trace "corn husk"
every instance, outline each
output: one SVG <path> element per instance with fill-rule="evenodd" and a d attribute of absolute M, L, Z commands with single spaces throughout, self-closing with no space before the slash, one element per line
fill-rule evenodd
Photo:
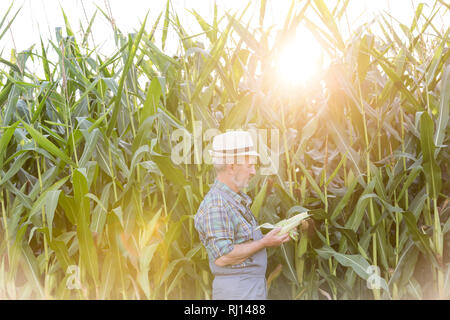
<path fill-rule="evenodd" d="M 299 239 L 298 238 L 298 233 L 295 228 L 299 225 L 302 221 L 310 216 L 307 212 L 303 212 L 303 213 L 298 214 L 290 218 L 282 220 L 275 224 L 265 223 L 259 226 L 257 229 L 260 228 L 272 229 L 281 227 L 281 229 L 279 233 L 279 235 L 283 235 L 287 233 L 289 233 L 290 237 L 295 240 Z"/>

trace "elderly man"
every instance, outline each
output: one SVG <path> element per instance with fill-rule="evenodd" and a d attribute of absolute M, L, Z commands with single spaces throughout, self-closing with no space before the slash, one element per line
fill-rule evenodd
<path fill-rule="evenodd" d="M 250 209 L 251 198 L 241 191 L 247 187 L 250 179 L 255 173 L 255 163 L 258 155 L 255 151 L 250 133 L 243 131 L 231 131 L 214 137 L 211 154 L 217 177 L 201 204 L 195 217 L 195 227 L 199 233 L 200 238 L 208 253 L 210 268 L 214 276 L 212 292 L 212 299 L 219 300 L 229 299 L 242 300 L 259 299 L 263 300 L 267 298 L 265 272 L 266 274 L 267 258 L 266 248 L 279 246 L 290 239 L 288 234 L 278 236 L 280 228 L 275 229 L 263 236 L 260 230 L 255 230 L 258 226 L 257 222 Z"/>

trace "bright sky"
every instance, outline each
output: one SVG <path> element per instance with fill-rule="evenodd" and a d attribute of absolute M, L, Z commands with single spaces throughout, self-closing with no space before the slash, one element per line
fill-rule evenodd
<path fill-rule="evenodd" d="M 61 7 L 63 8 L 75 33 L 81 38 L 80 21 L 85 29 L 97 6 L 106 12 L 108 2 L 117 26 L 124 33 L 133 32 L 138 29 L 146 14 L 149 10 L 147 30 L 150 30 L 159 14 L 165 7 L 167 0 L 15 0 L 9 16 L 10 19 L 18 8 L 23 7 L 11 27 L 0 41 L 0 55 L 9 61 L 11 48 L 21 51 L 27 49 L 34 44 L 39 45 L 41 35 L 45 44 L 47 39 L 55 39 L 55 27 L 64 27 L 64 22 Z M 415 10 L 419 3 L 424 2 L 426 6 L 423 12 L 428 15 L 435 0 L 352 0 L 346 12 L 349 23 L 342 31 L 346 32 L 349 26 L 353 28 L 370 20 L 381 11 L 389 12 L 393 18 L 410 27 Z M 187 10 L 195 10 L 210 23 L 213 18 L 214 0 L 171 0 L 172 8 L 177 12 L 183 26 L 192 34 L 202 32 L 194 17 Z M 112 38 L 112 29 L 106 18 L 98 11 L 93 29 L 93 36 L 96 45 L 101 45 L 100 50 L 106 54 L 115 48 Z M 276 25 L 283 22 L 292 0 L 268 0 L 265 19 L 265 26 Z M 249 0 L 216 0 L 220 17 L 224 10 L 240 11 L 247 5 Z M 259 7 L 260 1 L 253 0 L 247 12 L 247 18 L 252 17 L 255 27 L 259 22 Z M 174 53 L 178 45 L 178 39 L 175 33 L 169 31 L 165 52 Z M 438 29 L 440 24 L 447 28 L 450 20 L 450 13 L 447 9 L 445 15 L 433 20 L 437 22 Z M 13 0 L 0 0 L 0 21 Z M 335 0 L 327 0 L 328 7 L 333 8 Z M 301 0 L 299 7 L 302 7 L 306 0 Z M 306 36 L 309 41 L 314 41 L 313 37 Z M 446 11 L 442 5 L 441 15 Z M 313 13 L 309 7 L 308 17 Z M 447 21 L 445 26 L 444 17 Z M 0 30 L 2 32 L 4 25 Z"/>

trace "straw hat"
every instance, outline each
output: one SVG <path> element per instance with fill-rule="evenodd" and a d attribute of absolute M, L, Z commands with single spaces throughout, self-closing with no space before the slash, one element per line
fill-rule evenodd
<path fill-rule="evenodd" d="M 214 163 L 223 163 L 224 158 L 228 160 L 227 163 L 230 163 L 230 161 L 242 156 L 260 156 L 255 150 L 252 138 L 250 133 L 246 131 L 230 131 L 218 135 L 213 138 L 212 148 L 209 152 L 211 156 Z"/>

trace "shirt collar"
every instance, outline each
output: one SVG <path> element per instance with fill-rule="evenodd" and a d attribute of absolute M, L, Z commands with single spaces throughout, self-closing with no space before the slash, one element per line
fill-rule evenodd
<path fill-rule="evenodd" d="M 215 179 L 214 186 L 218 188 L 226 193 L 231 196 L 234 200 L 243 205 L 247 207 L 249 207 L 252 201 L 250 197 L 246 194 L 240 191 L 238 192 L 233 191 L 229 186 L 222 182 L 217 179 Z"/>

